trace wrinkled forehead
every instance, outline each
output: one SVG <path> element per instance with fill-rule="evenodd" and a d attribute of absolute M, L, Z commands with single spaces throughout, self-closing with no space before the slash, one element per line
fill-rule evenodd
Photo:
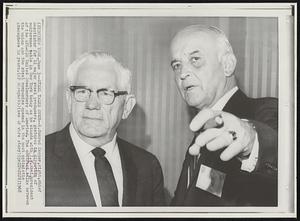
<path fill-rule="evenodd" d="M 193 51 L 197 50 L 201 51 L 205 53 L 212 50 L 216 50 L 217 40 L 217 36 L 213 33 L 209 31 L 182 31 L 184 32 L 179 32 L 173 39 L 171 43 L 171 53 L 172 57 L 175 57 L 184 54 L 182 53 L 187 54 Z"/>

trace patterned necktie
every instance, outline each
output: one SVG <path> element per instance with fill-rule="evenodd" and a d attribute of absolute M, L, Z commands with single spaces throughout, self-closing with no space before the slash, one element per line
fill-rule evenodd
<path fill-rule="evenodd" d="M 100 148 L 96 148 L 92 150 L 92 152 L 95 157 L 95 168 L 97 177 L 98 185 L 100 193 L 101 201 L 102 206 L 119 206 L 118 199 L 118 192 L 112 169 L 106 157 L 104 156 L 106 152 L 102 149 Z"/>

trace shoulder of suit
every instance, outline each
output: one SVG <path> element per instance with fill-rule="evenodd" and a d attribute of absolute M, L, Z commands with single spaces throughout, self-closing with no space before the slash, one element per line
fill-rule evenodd
<path fill-rule="evenodd" d="M 50 143 L 52 141 L 56 140 L 59 136 L 61 132 L 62 131 L 58 131 L 54 132 L 50 134 L 46 135 L 45 140 L 46 145 Z"/>
<path fill-rule="evenodd" d="M 129 154 L 135 157 L 139 160 L 157 160 L 156 156 L 153 154 L 149 152 L 141 147 L 139 147 L 122 139 L 118 137 L 117 136 L 117 141 L 119 149 L 121 149 L 121 148 Z"/>
<path fill-rule="evenodd" d="M 72 143 L 72 142 L 69 131 L 69 124 L 62 129 L 62 130 L 54 132 L 55 133 L 50 134 L 45 137 L 45 148 L 46 156 L 49 157 L 53 155 L 61 157 L 64 153 Z"/>
<path fill-rule="evenodd" d="M 254 104 L 255 108 L 255 113 L 262 113 L 266 111 L 269 112 L 276 113 L 277 115 L 278 109 L 278 98 L 270 97 L 264 97 L 260 98 L 252 98 L 252 103 Z"/>
<path fill-rule="evenodd" d="M 69 133 L 69 124 L 65 126 L 62 130 L 46 135 L 45 140 L 45 144 L 48 145 L 52 143 L 59 142 L 61 140 L 67 139 L 66 138 L 66 137 Z"/>
<path fill-rule="evenodd" d="M 250 113 L 249 112 L 254 114 L 263 110 L 273 110 L 278 109 L 278 98 L 272 97 L 263 97 L 255 98 L 249 97 L 244 93 L 240 90 L 235 94 L 235 103 L 239 104 L 243 104 L 242 108 L 241 106 L 241 111 Z"/>
<path fill-rule="evenodd" d="M 261 104 L 263 104 L 276 105 L 274 106 L 278 105 L 278 98 L 272 97 L 262 97 L 260 98 L 251 98 L 254 100 L 258 103 Z"/>

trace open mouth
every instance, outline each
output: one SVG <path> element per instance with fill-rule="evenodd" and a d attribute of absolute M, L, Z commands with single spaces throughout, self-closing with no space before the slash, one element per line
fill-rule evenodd
<path fill-rule="evenodd" d="M 184 88 L 185 91 L 189 91 L 193 89 L 194 87 L 195 86 L 191 85 Z"/>

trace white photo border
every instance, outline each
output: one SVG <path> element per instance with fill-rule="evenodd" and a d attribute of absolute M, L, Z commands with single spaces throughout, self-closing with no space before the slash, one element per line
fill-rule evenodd
<path fill-rule="evenodd" d="M 296 174 L 297 155 L 296 142 L 297 98 L 296 94 L 297 84 L 297 18 L 297 3 L 291 3 L 248 3 L 180 4 L 85 4 L 66 4 L 6 3 L 3 9 L 3 21 L 7 24 L 3 26 L 3 47 L 7 50 L 3 50 L 3 79 L 3 127 L 4 131 L 3 138 L 3 185 L 2 197 L 4 206 L 2 211 L 4 217 L 295 217 L 297 205 Z M 13 131 L 8 130 L 13 119 L 9 114 L 10 93 L 7 89 L 10 83 L 11 67 L 12 63 L 8 62 L 8 52 L 12 46 L 7 28 L 13 20 L 33 19 L 43 20 L 47 17 L 56 16 L 169 16 L 175 15 L 180 16 L 197 16 L 201 17 L 218 16 L 234 17 L 238 16 L 259 17 L 277 17 L 278 21 L 279 67 L 279 114 L 278 167 L 278 207 L 243 208 L 237 207 L 206 207 L 153 207 L 111 208 L 99 213 L 96 208 L 73 208 L 63 207 L 41 208 L 39 212 L 29 211 L 12 212 L 7 210 L 7 206 L 10 202 L 8 191 L 9 187 L 10 171 L 8 155 L 13 138 Z M 8 17 L 4 14 L 8 10 Z"/>

